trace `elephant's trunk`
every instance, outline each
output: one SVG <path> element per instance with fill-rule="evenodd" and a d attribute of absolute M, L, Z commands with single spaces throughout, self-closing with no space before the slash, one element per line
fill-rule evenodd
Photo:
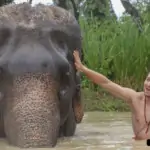
<path fill-rule="evenodd" d="M 56 145 L 59 130 L 60 120 L 59 103 L 57 95 L 57 86 L 56 84 L 49 74 L 25 74 L 27 75 L 17 76 L 13 77 L 12 86 L 7 89 L 9 94 L 7 95 L 6 100 L 7 100 L 6 107 L 4 115 L 4 123 L 6 135 L 10 144 L 21 147 L 52 147 Z"/>

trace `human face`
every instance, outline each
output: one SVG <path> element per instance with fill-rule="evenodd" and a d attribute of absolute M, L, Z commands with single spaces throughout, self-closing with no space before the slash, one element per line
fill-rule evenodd
<path fill-rule="evenodd" d="M 150 97 L 150 72 L 145 80 L 144 85 L 144 91 L 145 95 Z"/>

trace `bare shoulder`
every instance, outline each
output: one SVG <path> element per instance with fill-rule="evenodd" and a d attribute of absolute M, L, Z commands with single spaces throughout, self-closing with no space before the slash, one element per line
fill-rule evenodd
<path fill-rule="evenodd" d="M 144 92 L 135 92 L 137 93 L 133 94 L 132 99 L 132 101 L 136 102 L 139 101 L 143 100 L 144 96 Z"/>
<path fill-rule="evenodd" d="M 135 90 L 131 88 L 123 87 L 124 94 L 125 96 L 125 100 L 131 104 L 132 104 L 133 101 L 137 99 L 140 99 L 141 95 L 142 97 L 142 92 L 138 92 Z"/>
<path fill-rule="evenodd" d="M 138 92 L 131 88 L 125 87 L 123 87 L 124 90 L 126 94 L 130 95 L 130 97 L 134 97 L 138 95 Z"/>
<path fill-rule="evenodd" d="M 144 97 L 144 92 L 136 92 L 136 98 L 140 100 L 142 100 Z"/>

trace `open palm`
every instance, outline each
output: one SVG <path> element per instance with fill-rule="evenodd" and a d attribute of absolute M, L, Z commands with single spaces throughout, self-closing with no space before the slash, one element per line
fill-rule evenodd
<path fill-rule="evenodd" d="M 74 56 L 75 61 L 75 65 L 77 70 L 82 72 L 84 68 L 84 65 L 83 65 L 79 56 L 79 53 L 76 49 L 73 54 Z"/>

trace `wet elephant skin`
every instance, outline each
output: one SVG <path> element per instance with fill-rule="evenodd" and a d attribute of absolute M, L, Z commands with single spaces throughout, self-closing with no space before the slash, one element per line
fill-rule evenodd
<path fill-rule="evenodd" d="M 1 101 L 1 105 L 0 110 L 1 114 L 0 125 L 0 136 L 5 137 L 11 145 L 28 148 L 31 147 L 52 147 L 56 146 L 58 137 L 61 136 L 73 136 L 76 130 L 76 125 L 82 121 L 83 114 L 83 108 L 81 100 L 80 77 L 76 71 L 74 64 L 73 54 L 73 50 L 77 48 L 81 57 L 81 35 L 80 28 L 75 18 L 67 11 L 61 8 L 54 6 L 47 6 L 40 4 L 33 7 L 27 3 L 23 3 L 21 4 L 12 4 L 4 6 L 0 8 L 0 83 L 0 92 L 4 95 Z"/>

